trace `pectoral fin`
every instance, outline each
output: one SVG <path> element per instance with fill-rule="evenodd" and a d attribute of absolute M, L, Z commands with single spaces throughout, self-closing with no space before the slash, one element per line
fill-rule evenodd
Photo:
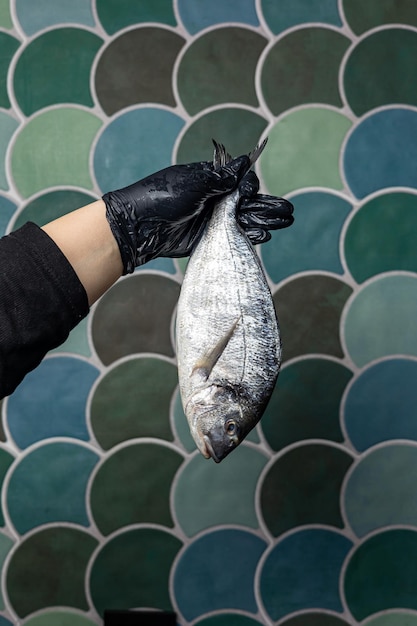
<path fill-rule="evenodd" d="M 225 335 L 221 337 L 212 350 L 211 350 L 196 363 L 192 371 L 191 376 L 197 375 L 203 377 L 204 380 L 207 380 L 217 362 L 223 353 L 235 331 L 236 328 L 241 318 L 239 317 L 233 324 L 229 331 Z"/>

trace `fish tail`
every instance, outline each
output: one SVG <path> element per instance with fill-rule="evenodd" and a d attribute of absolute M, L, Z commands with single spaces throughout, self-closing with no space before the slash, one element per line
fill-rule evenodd
<path fill-rule="evenodd" d="M 227 163 L 232 160 L 232 156 L 227 152 L 224 145 L 219 143 L 212 139 L 214 146 L 213 164 L 215 169 L 222 167 Z"/>
<path fill-rule="evenodd" d="M 265 147 L 268 140 L 267 136 L 261 143 L 256 146 L 254 150 L 253 150 L 248 154 L 251 164 L 251 166 L 255 163 L 261 154 Z"/>
<path fill-rule="evenodd" d="M 214 145 L 213 164 L 214 168 L 217 169 L 224 166 L 234 158 L 227 151 L 224 145 L 212 139 Z M 267 136 L 263 141 L 254 148 L 248 155 L 250 162 L 250 168 L 256 162 L 263 150 L 268 140 Z"/>

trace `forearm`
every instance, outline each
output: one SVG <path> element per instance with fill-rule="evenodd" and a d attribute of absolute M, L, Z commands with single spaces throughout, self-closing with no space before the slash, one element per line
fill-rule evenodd
<path fill-rule="evenodd" d="M 111 231 L 105 215 L 105 205 L 101 199 L 66 215 L 46 225 L 42 228 L 58 246 L 70 263 L 86 291 L 90 305 L 105 293 L 114 282 L 122 275 L 123 268 L 118 246 Z"/>

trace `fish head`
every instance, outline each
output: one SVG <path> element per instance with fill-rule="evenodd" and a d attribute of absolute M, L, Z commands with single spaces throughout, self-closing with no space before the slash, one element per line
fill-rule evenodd
<path fill-rule="evenodd" d="M 205 458 L 211 458 L 217 463 L 224 459 L 227 455 L 239 445 L 259 420 L 248 409 L 248 404 L 236 388 L 227 384 L 210 384 L 195 393 L 187 404 L 185 411 L 193 438 L 198 448 Z"/>

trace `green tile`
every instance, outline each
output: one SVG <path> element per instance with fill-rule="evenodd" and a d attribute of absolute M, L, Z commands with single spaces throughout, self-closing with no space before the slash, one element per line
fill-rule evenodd
<path fill-rule="evenodd" d="M 0 110 L 0 189 L 5 190 L 9 189 L 8 177 L 6 173 L 6 156 L 9 146 L 10 141 L 19 124 L 15 118 Z"/>
<path fill-rule="evenodd" d="M 280 450 L 286 446 L 305 439 L 326 439 L 342 443 L 343 437 L 339 420 L 339 409 L 341 400 L 347 384 L 353 373 L 341 363 L 330 359 L 309 357 L 295 362 L 290 363 L 282 368 L 277 385 L 260 423 L 264 435 L 269 445 L 275 450 Z"/>
<path fill-rule="evenodd" d="M 6 571 L 4 566 L 6 558 L 8 554 L 13 547 L 14 543 L 12 539 L 6 534 L 0 533 L 0 567 L 2 571 Z M 5 610 L 5 605 L 2 592 L 0 592 L 0 610 Z"/>
<path fill-rule="evenodd" d="M 95 388 L 91 401 L 91 426 L 95 436 L 101 446 L 106 450 L 125 440 L 140 437 L 156 437 L 166 440 L 173 440 L 169 418 L 170 404 L 178 382 L 176 366 L 162 358 L 148 356 L 126 360 L 108 371 Z"/>
<path fill-rule="evenodd" d="M 290 28 L 297 26 L 301 26 L 305 23 L 314 22 L 334 24 L 338 26 L 342 26 L 337 0 L 310 0 L 307 2 L 304 0 L 282 0 L 278 3 L 274 0 L 261 0 L 260 5 L 263 17 L 274 34 L 277 34 Z"/>
<path fill-rule="evenodd" d="M 2 448 L 0 448 L 0 488 L 3 489 L 3 482 L 6 474 L 15 459 L 11 454 Z M 1 506 L 0 515 L 0 526 L 3 527 L 5 526 L 5 522 L 2 508 Z M 1 402 L 0 404 L 0 411 L 1 409 Z"/>
<path fill-rule="evenodd" d="M 380 277 L 369 283 L 360 291 L 356 294 L 345 314 L 344 336 L 347 349 L 355 364 L 361 367 L 374 360 L 385 356 L 403 354 L 417 357 L 417 337 L 415 331 L 415 313 L 417 305 L 417 280 L 414 274 L 397 274 L 391 273 Z"/>
<path fill-rule="evenodd" d="M 10 0 L 0 0 L 0 26 L 3 28 L 8 30 L 13 28 L 13 23 L 11 18 L 10 9 Z"/>
<path fill-rule="evenodd" d="M 94 626 L 95 622 L 84 616 L 64 609 L 63 610 L 49 611 L 28 619 L 25 623 L 25 626 Z"/>
<path fill-rule="evenodd" d="M 230 102 L 241 103 L 255 107 L 259 104 L 255 89 L 255 71 L 258 60 L 267 42 L 265 38 L 252 30 L 231 26 L 213 30 L 194 40 L 181 59 L 178 71 L 177 86 L 180 98 L 188 113 L 193 115 L 213 105 Z M 205 71 L 200 71 L 203 66 Z"/>
<path fill-rule="evenodd" d="M 21 194 L 26 198 L 47 187 L 60 186 L 76 186 L 83 187 L 87 190 L 91 190 L 93 185 L 89 171 L 89 155 L 92 143 L 101 125 L 101 121 L 93 114 L 82 109 L 64 106 L 48 110 L 32 118 L 17 136 L 11 155 L 11 165 L 13 178 Z"/>
<path fill-rule="evenodd" d="M 252 528 L 257 528 L 259 523 L 255 509 L 255 495 L 258 479 L 267 461 L 267 457 L 260 451 L 255 450 L 251 447 L 242 445 L 236 453 L 229 455 L 222 465 L 222 471 L 218 473 L 218 468 L 213 463 L 209 463 L 201 455 L 195 456 L 184 466 L 177 480 L 173 494 L 176 517 L 181 527 L 187 536 L 192 536 L 210 527 L 228 524 L 235 524 Z M 234 480 L 238 476 L 245 476 L 245 480 Z M 224 485 L 233 485 L 233 489 L 225 489 Z"/>
<path fill-rule="evenodd" d="M 91 3 L 89 0 L 71 0 L 71 2 L 67 2 L 52 0 L 36 0 L 35 3 L 30 0 L 14 0 L 14 9 L 20 25 L 28 36 L 32 35 L 51 26 L 58 27 L 63 23 L 67 23 L 83 25 L 94 27 L 95 21 L 93 15 Z"/>
<path fill-rule="evenodd" d="M 138 443 L 123 448 L 112 453 L 100 467 L 92 482 L 90 498 L 92 515 L 101 533 L 107 535 L 123 527 L 140 523 L 154 523 L 173 528 L 173 522 L 170 510 L 170 490 L 175 474 L 183 460 L 182 456 L 168 447 L 154 443 Z M 146 475 L 146 480 L 140 480 Z"/>
<path fill-rule="evenodd" d="M 359 35 L 375 27 L 391 23 L 397 24 L 402 23 L 417 27 L 417 8 L 414 0 L 368 0 L 364 3 L 363 0 L 344 0 L 343 5 L 344 13 L 349 25 L 355 33 Z"/>
<path fill-rule="evenodd" d="M 182 545 L 181 540 L 161 528 L 146 528 L 131 529 L 112 538 L 100 549 L 94 560 L 89 581 L 89 587 L 93 603 L 99 614 L 103 615 L 105 609 L 120 609 L 120 607 L 145 607 L 163 610 L 172 611 L 172 605 L 168 589 L 170 571 L 174 560 Z"/>
<path fill-rule="evenodd" d="M 316 274 L 293 278 L 274 293 L 273 298 L 280 323 L 283 345 L 283 357 L 285 361 L 304 354 L 315 353 L 330 355 L 340 358 L 344 356 L 340 338 L 340 319 L 346 302 L 352 291 L 351 287 L 342 281 L 332 276 Z"/>
<path fill-rule="evenodd" d="M 102 107 L 108 116 L 118 111 L 129 106 L 142 103 L 157 103 L 172 107 L 176 105 L 172 87 L 172 72 L 177 57 L 185 42 L 180 35 L 165 28 L 154 26 L 147 26 L 127 31 L 115 38 L 104 50 L 99 59 L 95 74 L 95 85 L 97 96 Z"/>
<path fill-rule="evenodd" d="M 327 187 L 340 191 L 343 187 L 338 164 L 342 144 L 352 123 L 347 117 L 334 109 L 311 105 L 306 108 L 292 110 L 286 113 L 275 122 L 269 133 L 269 140 L 267 148 L 260 157 L 259 166 L 262 177 L 269 193 L 280 196 L 284 196 L 290 192 L 305 187 Z"/>
<path fill-rule="evenodd" d="M 178 149 L 176 163 L 184 163 L 203 160 L 213 161 L 213 138 L 227 146 L 229 152 L 234 156 L 246 154 L 256 146 L 263 132 L 267 126 L 267 120 L 257 112 L 243 108 L 238 108 L 228 104 L 226 107 L 206 112 L 192 121 L 181 138 Z M 182 269 L 185 264 L 185 260 L 179 263 Z"/>
<path fill-rule="evenodd" d="M 412 443 L 396 443 L 392 442 L 381 448 L 371 449 L 369 453 L 361 458 L 351 473 L 345 487 L 343 500 L 346 517 L 352 529 L 358 537 L 364 537 L 384 526 L 417 526 L 417 504 L 414 497 L 415 489 L 415 477 L 417 470 L 417 450 Z"/>
<path fill-rule="evenodd" d="M 417 531 L 410 529 L 400 529 L 395 528 L 382 531 L 375 535 L 370 537 L 357 547 L 348 560 L 343 582 L 345 596 L 348 608 L 356 620 L 361 621 L 375 613 L 397 608 L 417 610 Z"/>
<path fill-rule="evenodd" d="M 269 51 L 262 65 L 262 90 L 267 105 L 272 112 L 276 116 L 288 109 L 306 103 L 325 103 L 338 107 L 343 106 L 339 90 L 339 67 L 345 53 L 351 42 L 347 37 L 331 29 L 315 26 L 311 26 L 292 32 L 280 39 Z M 327 63 L 321 62 L 324 57 Z"/>
<path fill-rule="evenodd" d="M 76 103 L 89 107 L 94 105 L 90 89 L 90 76 L 92 64 L 99 49 L 103 42 L 101 38 L 87 30 L 71 27 L 73 28 L 55 28 L 44 33 L 29 43 L 20 56 L 14 70 L 13 81 L 14 91 L 18 104 L 25 115 L 29 116 L 42 108 L 59 103 Z M 49 80 L 44 80 L 47 75 Z"/>
<path fill-rule="evenodd" d="M 417 626 L 417 615 L 410 611 L 404 610 L 397 611 L 393 610 L 391 611 L 373 618 L 366 622 L 366 626 Z"/>
<path fill-rule="evenodd" d="M 125 356 L 141 353 L 155 353 L 173 357 L 174 351 L 171 334 L 171 325 L 180 290 L 179 284 L 167 275 L 155 274 L 143 272 L 130 276 L 119 282 L 107 292 L 98 304 L 93 314 L 92 325 L 92 337 L 95 348 L 102 362 L 107 365 Z"/>
<path fill-rule="evenodd" d="M 313 524 L 321 524 L 340 528 L 344 526 L 340 506 L 340 491 L 345 475 L 353 460 L 351 456 L 339 448 L 327 445 L 302 442 L 303 444 L 285 453 L 276 460 L 262 480 L 260 502 L 263 518 L 269 530 L 274 536 L 278 536 L 295 527 Z"/>
<path fill-rule="evenodd" d="M 413 30 L 402 28 L 385 28 L 381 31 L 372 33 L 359 42 L 353 49 L 346 62 L 343 74 L 343 84 L 347 100 L 355 115 L 360 116 L 376 108 L 396 103 L 404 105 L 417 106 L 417 87 L 414 80 L 415 72 L 415 59 L 417 52 L 417 33 Z"/>
<path fill-rule="evenodd" d="M 138 2 L 135 0 L 126 0 L 122 3 L 118 0 L 97 0 L 96 4 L 98 16 L 105 29 L 109 34 L 113 34 L 119 30 L 132 25 L 144 22 L 158 22 L 173 26 L 177 25 L 173 9 L 172 0 L 152 0 L 152 2 Z"/>
<path fill-rule="evenodd" d="M 344 269 L 341 262 L 340 241 L 346 219 L 352 210 L 352 206 L 348 199 L 326 190 L 320 191 L 301 192 L 291 195 L 290 199 L 294 206 L 295 221 L 291 227 L 271 233 L 271 240 L 260 246 L 260 255 L 268 276 L 276 283 L 299 272 L 322 270 L 343 275 Z"/>
<path fill-rule="evenodd" d="M 0 32 L 0 46 L 2 53 L 0 59 L 0 107 L 8 109 L 11 107 L 7 87 L 7 78 L 9 67 L 14 55 L 18 48 L 20 43 L 17 39 L 3 32 Z M 0 25 L 2 16 L 1 11 L 1 4 L 0 7 Z"/>
<path fill-rule="evenodd" d="M 357 282 L 361 283 L 375 275 L 395 270 L 417 272 L 417 261 L 415 253 L 415 244 L 413 234 L 417 228 L 416 195 L 404 192 L 386 192 L 365 202 L 349 223 L 344 240 L 345 257 L 350 271 Z"/>
<path fill-rule="evenodd" d="M 20 618 L 26 617 L 31 613 L 50 606 L 64 606 L 76 608 L 80 610 L 89 610 L 84 585 L 86 568 L 91 555 L 98 541 L 87 533 L 76 528 L 62 526 L 47 528 L 31 535 L 19 543 L 18 547 L 8 565 L 6 581 L 9 599 L 14 610 Z"/>
<path fill-rule="evenodd" d="M 91 524 L 86 508 L 86 494 L 87 484 L 91 473 L 99 459 L 98 455 L 84 446 L 73 443 L 56 441 L 40 446 L 16 462 L 10 477 L 7 490 L 7 502 L 8 512 L 14 526 L 21 535 L 41 525 L 54 522 L 70 522 L 87 527 Z"/>
<path fill-rule="evenodd" d="M 307 613 L 282 621 L 280 626 L 349 626 L 349 623 L 343 619 L 330 614 L 319 611 L 314 611 L 316 612 Z"/>

